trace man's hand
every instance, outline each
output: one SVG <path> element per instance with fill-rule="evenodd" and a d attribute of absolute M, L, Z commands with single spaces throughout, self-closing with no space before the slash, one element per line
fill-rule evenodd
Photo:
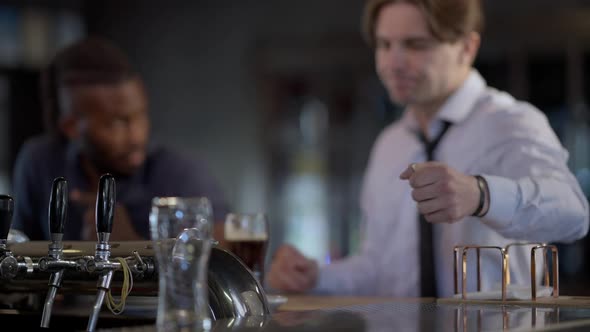
<path fill-rule="evenodd" d="M 317 281 L 318 275 L 318 266 L 316 262 L 305 257 L 296 249 L 289 245 L 283 245 L 276 251 L 268 273 L 265 278 L 271 287 L 275 289 L 293 293 L 307 292 L 314 287 Z"/>
<path fill-rule="evenodd" d="M 95 215 L 96 195 L 88 192 L 82 192 L 78 190 L 73 190 L 70 195 L 70 201 L 76 204 L 82 205 L 85 209 L 83 217 L 82 236 L 82 240 L 97 241 Z M 110 238 L 111 241 L 134 241 L 145 240 L 142 236 L 138 234 L 132 224 L 132 221 L 126 208 L 123 204 L 116 203 L 115 207 L 112 231 Z"/>
<path fill-rule="evenodd" d="M 463 174 L 444 164 L 439 162 L 413 163 L 400 175 L 400 179 L 407 180 L 412 188 L 412 197 L 417 203 L 419 212 L 424 215 L 426 220 L 433 223 L 453 223 L 473 214 L 476 210 L 479 204 L 480 193 L 477 180 L 474 176 Z"/>

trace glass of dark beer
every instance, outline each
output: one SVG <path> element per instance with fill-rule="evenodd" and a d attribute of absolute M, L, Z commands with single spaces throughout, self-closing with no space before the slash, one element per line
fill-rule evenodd
<path fill-rule="evenodd" d="M 267 215 L 264 213 L 229 213 L 226 217 L 224 230 L 224 234 L 229 250 L 239 258 L 250 270 L 256 279 L 263 285 L 264 269 L 266 252 L 269 238 L 269 228 Z"/>

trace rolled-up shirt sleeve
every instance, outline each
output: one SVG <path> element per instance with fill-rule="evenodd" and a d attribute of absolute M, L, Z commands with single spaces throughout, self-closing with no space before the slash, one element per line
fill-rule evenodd
<path fill-rule="evenodd" d="M 526 122 L 518 116 L 499 122 L 502 126 L 496 128 L 501 136 L 499 143 L 486 153 L 487 164 L 496 166 L 494 170 L 490 169 L 490 174 L 483 174 L 488 184 L 490 195 L 490 209 L 483 221 L 505 237 L 524 240 L 568 243 L 581 238 L 587 234 L 589 222 L 588 200 L 583 193 L 578 182 L 567 167 L 568 153 L 561 145 L 543 115 L 532 118 L 528 117 Z"/>

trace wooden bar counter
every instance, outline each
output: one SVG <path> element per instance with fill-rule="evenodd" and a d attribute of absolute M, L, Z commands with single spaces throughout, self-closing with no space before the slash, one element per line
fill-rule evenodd
<path fill-rule="evenodd" d="M 369 297 L 347 296 L 329 296 L 307 295 L 298 295 L 292 294 L 290 295 L 285 295 L 286 302 L 280 305 L 276 310 L 277 312 L 294 311 L 303 311 L 324 309 L 351 306 L 378 304 L 393 302 L 410 303 L 433 303 L 437 300 L 433 298 L 403 298 L 381 297 Z M 271 294 L 269 298 L 273 298 Z M 272 300 L 268 301 L 272 304 Z"/>

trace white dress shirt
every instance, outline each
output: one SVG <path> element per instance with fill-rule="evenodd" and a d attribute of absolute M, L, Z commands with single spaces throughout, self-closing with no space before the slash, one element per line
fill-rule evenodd
<path fill-rule="evenodd" d="M 484 218 L 468 217 L 454 224 L 434 224 L 433 233 L 437 289 L 441 298 L 453 295 L 453 246 L 473 244 L 501 246 L 518 241 L 545 242 L 570 242 L 582 237 L 587 233 L 589 221 L 588 202 L 567 166 L 568 153 L 561 145 L 543 113 L 530 104 L 516 100 L 508 94 L 489 87 L 477 71 L 473 70 L 461 87 L 446 101 L 430 125 L 428 136 L 433 138 L 441 131 L 443 120 L 453 122 L 435 151 L 435 159 L 445 163 L 464 174 L 482 175 L 488 183 L 490 195 L 490 210 Z M 399 175 L 413 162 L 423 162 L 426 158 L 424 148 L 417 136 L 418 125 L 411 111 L 406 111 L 400 120 L 386 128 L 380 135 L 373 147 L 364 180 L 361 201 L 364 222 L 362 248 L 358 254 L 321 267 L 318 282 L 314 291 L 325 293 L 414 297 L 420 295 L 419 230 L 417 207 L 411 196 L 411 189 L 407 181 L 399 179 Z M 511 283 L 530 286 L 530 247 L 511 247 L 510 252 Z M 500 252 L 482 249 L 482 290 L 497 289 L 501 281 Z M 470 258 L 468 290 L 474 291 L 475 271 L 475 259 Z"/>

